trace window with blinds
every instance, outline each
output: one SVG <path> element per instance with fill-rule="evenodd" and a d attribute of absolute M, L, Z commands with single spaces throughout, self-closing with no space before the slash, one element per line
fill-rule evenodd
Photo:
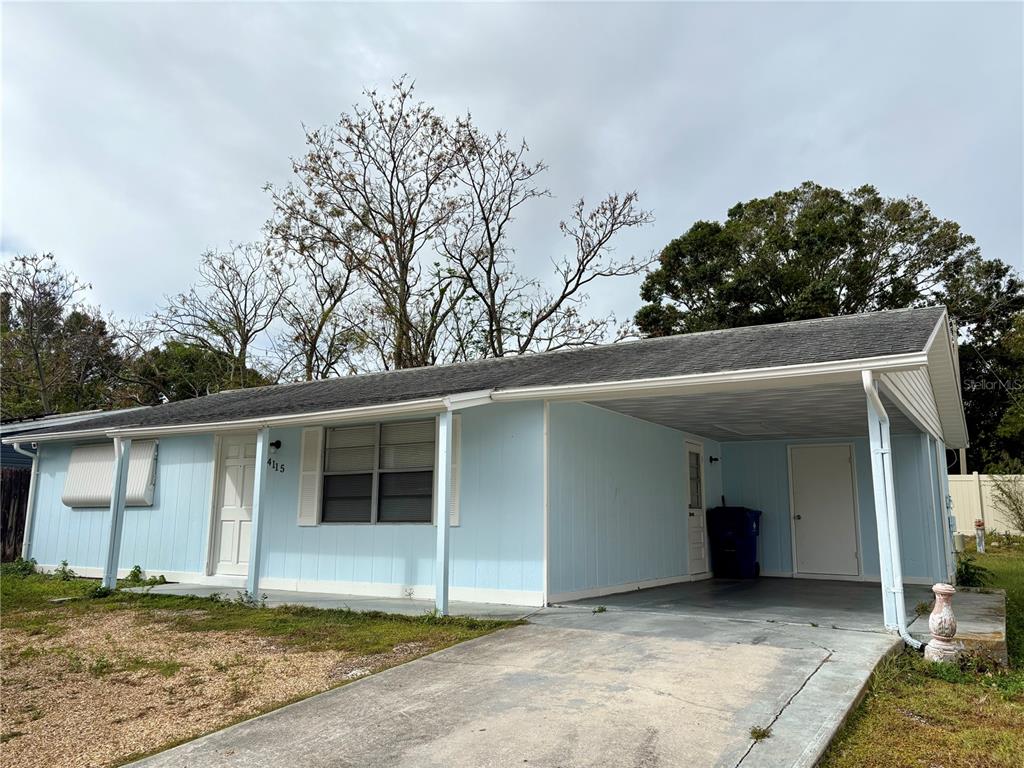
<path fill-rule="evenodd" d="M 430 523 L 432 518 L 435 441 L 435 420 L 389 423 L 327 430 L 324 452 L 324 479 L 322 497 L 322 521 L 344 523 Z"/>

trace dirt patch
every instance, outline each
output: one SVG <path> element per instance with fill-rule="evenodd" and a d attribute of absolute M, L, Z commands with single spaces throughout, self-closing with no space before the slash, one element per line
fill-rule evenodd
<path fill-rule="evenodd" d="M 211 731 L 274 707 L 419 656 L 433 649 L 429 643 L 404 643 L 385 653 L 362 656 L 340 651 L 308 652 L 248 632 L 184 632 L 163 623 L 139 622 L 131 610 L 81 616 L 60 623 L 63 632 L 53 638 L 5 628 L 0 635 L 2 669 L 0 711 L 3 745 L 0 749 L 0 766 L 13 768 L 103 766 Z"/>

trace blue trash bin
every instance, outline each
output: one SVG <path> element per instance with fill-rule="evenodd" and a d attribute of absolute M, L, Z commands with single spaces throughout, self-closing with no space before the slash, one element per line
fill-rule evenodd
<path fill-rule="evenodd" d="M 726 578 L 757 578 L 760 573 L 760 567 L 757 557 L 757 541 L 761 511 L 743 507 L 721 506 L 707 510 L 706 517 L 710 543 L 712 572 L 715 577 Z"/>

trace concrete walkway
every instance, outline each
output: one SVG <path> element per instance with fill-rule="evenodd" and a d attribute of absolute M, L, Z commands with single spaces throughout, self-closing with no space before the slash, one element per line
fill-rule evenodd
<path fill-rule="evenodd" d="M 313 768 L 317 766 L 433 766 L 453 768 L 492 766 L 744 766 L 813 766 L 861 692 L 876 662 L 899 644 L 892 636 L 877 632 L 833 629 L 821 623 L 732 619 L 724 609 L 712 615 L 625 603 L 600 612 L 580 603 L 547 609 L 531 617 L 531 623 L 480 638 L 383 672 L 172 749 L 136 764 L 144 766 L 264 766 Z M 773 736 L 756 744 L 750 738 L 751 727 L 771 727 Z"/>

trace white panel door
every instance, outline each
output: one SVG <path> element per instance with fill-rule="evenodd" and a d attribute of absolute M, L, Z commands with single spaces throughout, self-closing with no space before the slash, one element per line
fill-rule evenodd
<path fill-rule="evenodd" d="M 800 574 L 854 576 L 859 574 L 857 544 L 856 506 L 851 445 L 835 445 L 791 446 L 790 453 L 793 528 L 795 545 L 795 571 Z"/>
<path fill-rule="evenodd" d="M 708 573 L 708 560 L 704 490 L 703 450 L 700 445 L 693 443 L 686 443 L 687 467 L 688 558 L 689 574 L 694 575 Z"/>
<path fill-rule="evenodd" d="M 217 574 L 246 575 L 249 556 L 256 453 L 256 435 L 234 435 L 222 438 L 220 476 L 218 481 L 217 524 L 215 529 L 217 537 L 217 563 L 216 570 Z"/>

